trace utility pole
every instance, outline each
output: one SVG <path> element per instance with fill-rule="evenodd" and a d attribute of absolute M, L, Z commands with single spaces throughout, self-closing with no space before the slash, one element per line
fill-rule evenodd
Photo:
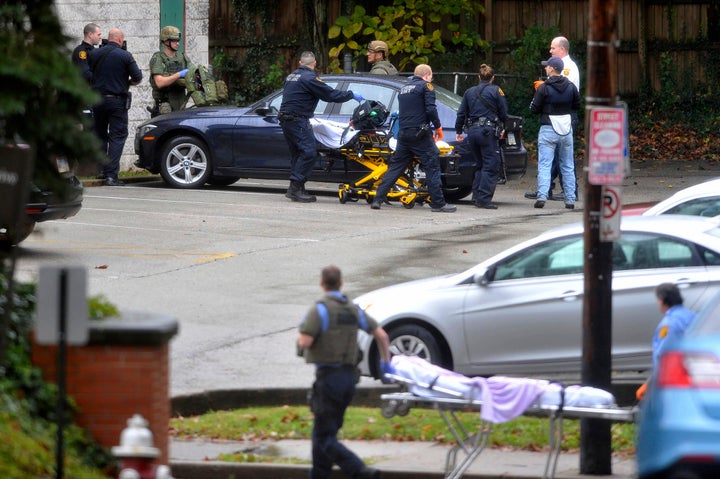
<path fill-rule="evenodd" d="M 583 172 L 585 183 L 584 240 L 584 255 L 583 347 L 581 375 L 582 384 L 606 390 L 611 390 L 612 296 L 612 242 L 601 241 L 601 226 L 603 207 L 603 185 L 590 184 L 588 173 L 590 169 L 587 147 L 590 143 L 590 111 L 593 106 L 614 107 L 617 88 L 615 41 L 617 26 L 617 0 L 590 0 L 587 50 L 586 131 L 586 151 Z M 581 419 L 580 474 L 611 475 L 611 443 L 610 422 L 602 419 Z"/>

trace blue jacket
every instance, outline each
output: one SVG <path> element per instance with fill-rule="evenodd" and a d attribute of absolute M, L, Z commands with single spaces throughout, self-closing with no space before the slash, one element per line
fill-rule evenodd
<path fill-rule="evenodd" d="M 483 81 L 479 85 L 470 88 L 464 93 L 461 104 L 458 110 L 455 126 L 456 134 L 462 134 L 463 130 L 467 123 L 471 123 L 476 121 L 480 118 L 485 118 L 490 121 L 495 122 L 507 120 L 508 115 L 507 110 L 507 103 L 503 92 L 499 86 Z"/>
<path fill-rule="evenodd" d="M 102 95 L 110 95 L 123 96 L 127 95 L 130 84 L 138 84 L 142 79 L 142 73 L 132 55 L 115 43 L 111 42 L 101 48 L 97 48 L 89 53 L 89 65 L 92 71 L 92 82 L 93 88 Z"/>
<path fill-rule="evenodd" d="M 281 104 L 280 111 L 286 114 L 308 118 L 312 117 L 319 100 L 342 103 L 353 99 L 353 92 L 337 90 L 331 87 L 321 80 L 313 70 L 306 66 L 301 66 L 292 73 L 286 77 L 283 92 L 283 99 Z"/>
<path fill-rule="evenodd" d="M 400 91 L 398 100 L 399 110 L 399 121 L 401 129 L 410 128 L 418 128 L 428 124 L 432 124 L 435 130 L 442 127 L 436 107 L 436 97 L 433 85 L 414 75 L 409 78 L 407 83 Z"/>

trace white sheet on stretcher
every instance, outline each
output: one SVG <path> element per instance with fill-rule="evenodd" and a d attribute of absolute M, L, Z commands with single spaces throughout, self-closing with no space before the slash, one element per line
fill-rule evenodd
<path fill-rule="evenodd" d="M 360 132 L 351 127 L 346 123 L 323 119 L 311 118 L 310 121 L 316 140 L 325 146 L 334 149 L 338 149 L 350 142 Z M 396 138 L 391 138 L 388 143 L 391 150 L 395 150 Z M 384 130 L 380 130 L 384 133 L 387 134 Z"/>
<path fill-rule="evenodd" d="M 560 395 L 563 389 L 561 385 L 544 380 L 495 376 L 487 378 L 479 377 L 468 377 L 437 366 L 417 357 L 398 355 L 391 359 L 397 375 L 409 380 L 411 393 L 422 397 L 455 398 L 459 397 L 470 401 L 477 400 L 482 401 L 481 414 L 482 419 L 494 423 L 502 423 L 519 416 L 530 407 L 547 405 L 556 406 L 560 404 Z M 578 386 L 569 386 L 564 389 L 564 406 L 589 407 L 616 407 L 615 398 L 610 392 L 595 388 Z M 419 384 L 428 384 L 429 388 L 423 387 Z"/>

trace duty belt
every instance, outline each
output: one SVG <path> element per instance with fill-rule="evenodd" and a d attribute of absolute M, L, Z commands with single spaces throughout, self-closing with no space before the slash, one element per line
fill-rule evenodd
<path fill-rule="evenodd" d="M 278 113 L 278 120 L 283 121 L 294 121 L 300 119 L 305 119 L 309 118 L 307 116 L 299 115 L 293 113 L 289 113 L 283 112 L 282 111 Z"/>
<path fill-rule="evenodd" d="M 481 117 L 473 121 L 468 122 L 467 128 L 468 126 L 468 128 L 476 126 L 484 126 L 493 127 L 495 126 L 495 122 L 488 119 L 489 118 L 483 117 Z"/>

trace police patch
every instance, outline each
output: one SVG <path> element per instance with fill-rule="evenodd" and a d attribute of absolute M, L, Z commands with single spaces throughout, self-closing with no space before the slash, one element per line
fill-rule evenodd
<path fill-rule="evenodd" d="M 81 50 L 78 55 L 81 60 L 86 60 L 87 58 L 87 52 L 83 50 Z"/>
<path fill-rule="evenodd" d="M 568 68 L 564 68 L 562 73 L 564 77 L 569 77 L 570 72 Z"/>
<path fill-rule="evenodd" d="M 426 84 L 429 91 L 433 91 L 434 89 L 434 87 L 432 83 L 428 83 Z"/>
<path fill-rule="evenodd" d="M 325 82 L 319 77 L 316 77 L 316 81 L 323 83 Z"/>
<path fill-rule="evenodd" d="M 662 327 L 661 327 L 658 333 L 659 338 L 662 339 L 668 336 L 669 326 L 664 326 Z"/>
<path fill-rule="evenodd" d="M 498 87 L 498 92 L 501 96 L 505 96 L 504 91 L 503 92 L 502 88 Z"/>

